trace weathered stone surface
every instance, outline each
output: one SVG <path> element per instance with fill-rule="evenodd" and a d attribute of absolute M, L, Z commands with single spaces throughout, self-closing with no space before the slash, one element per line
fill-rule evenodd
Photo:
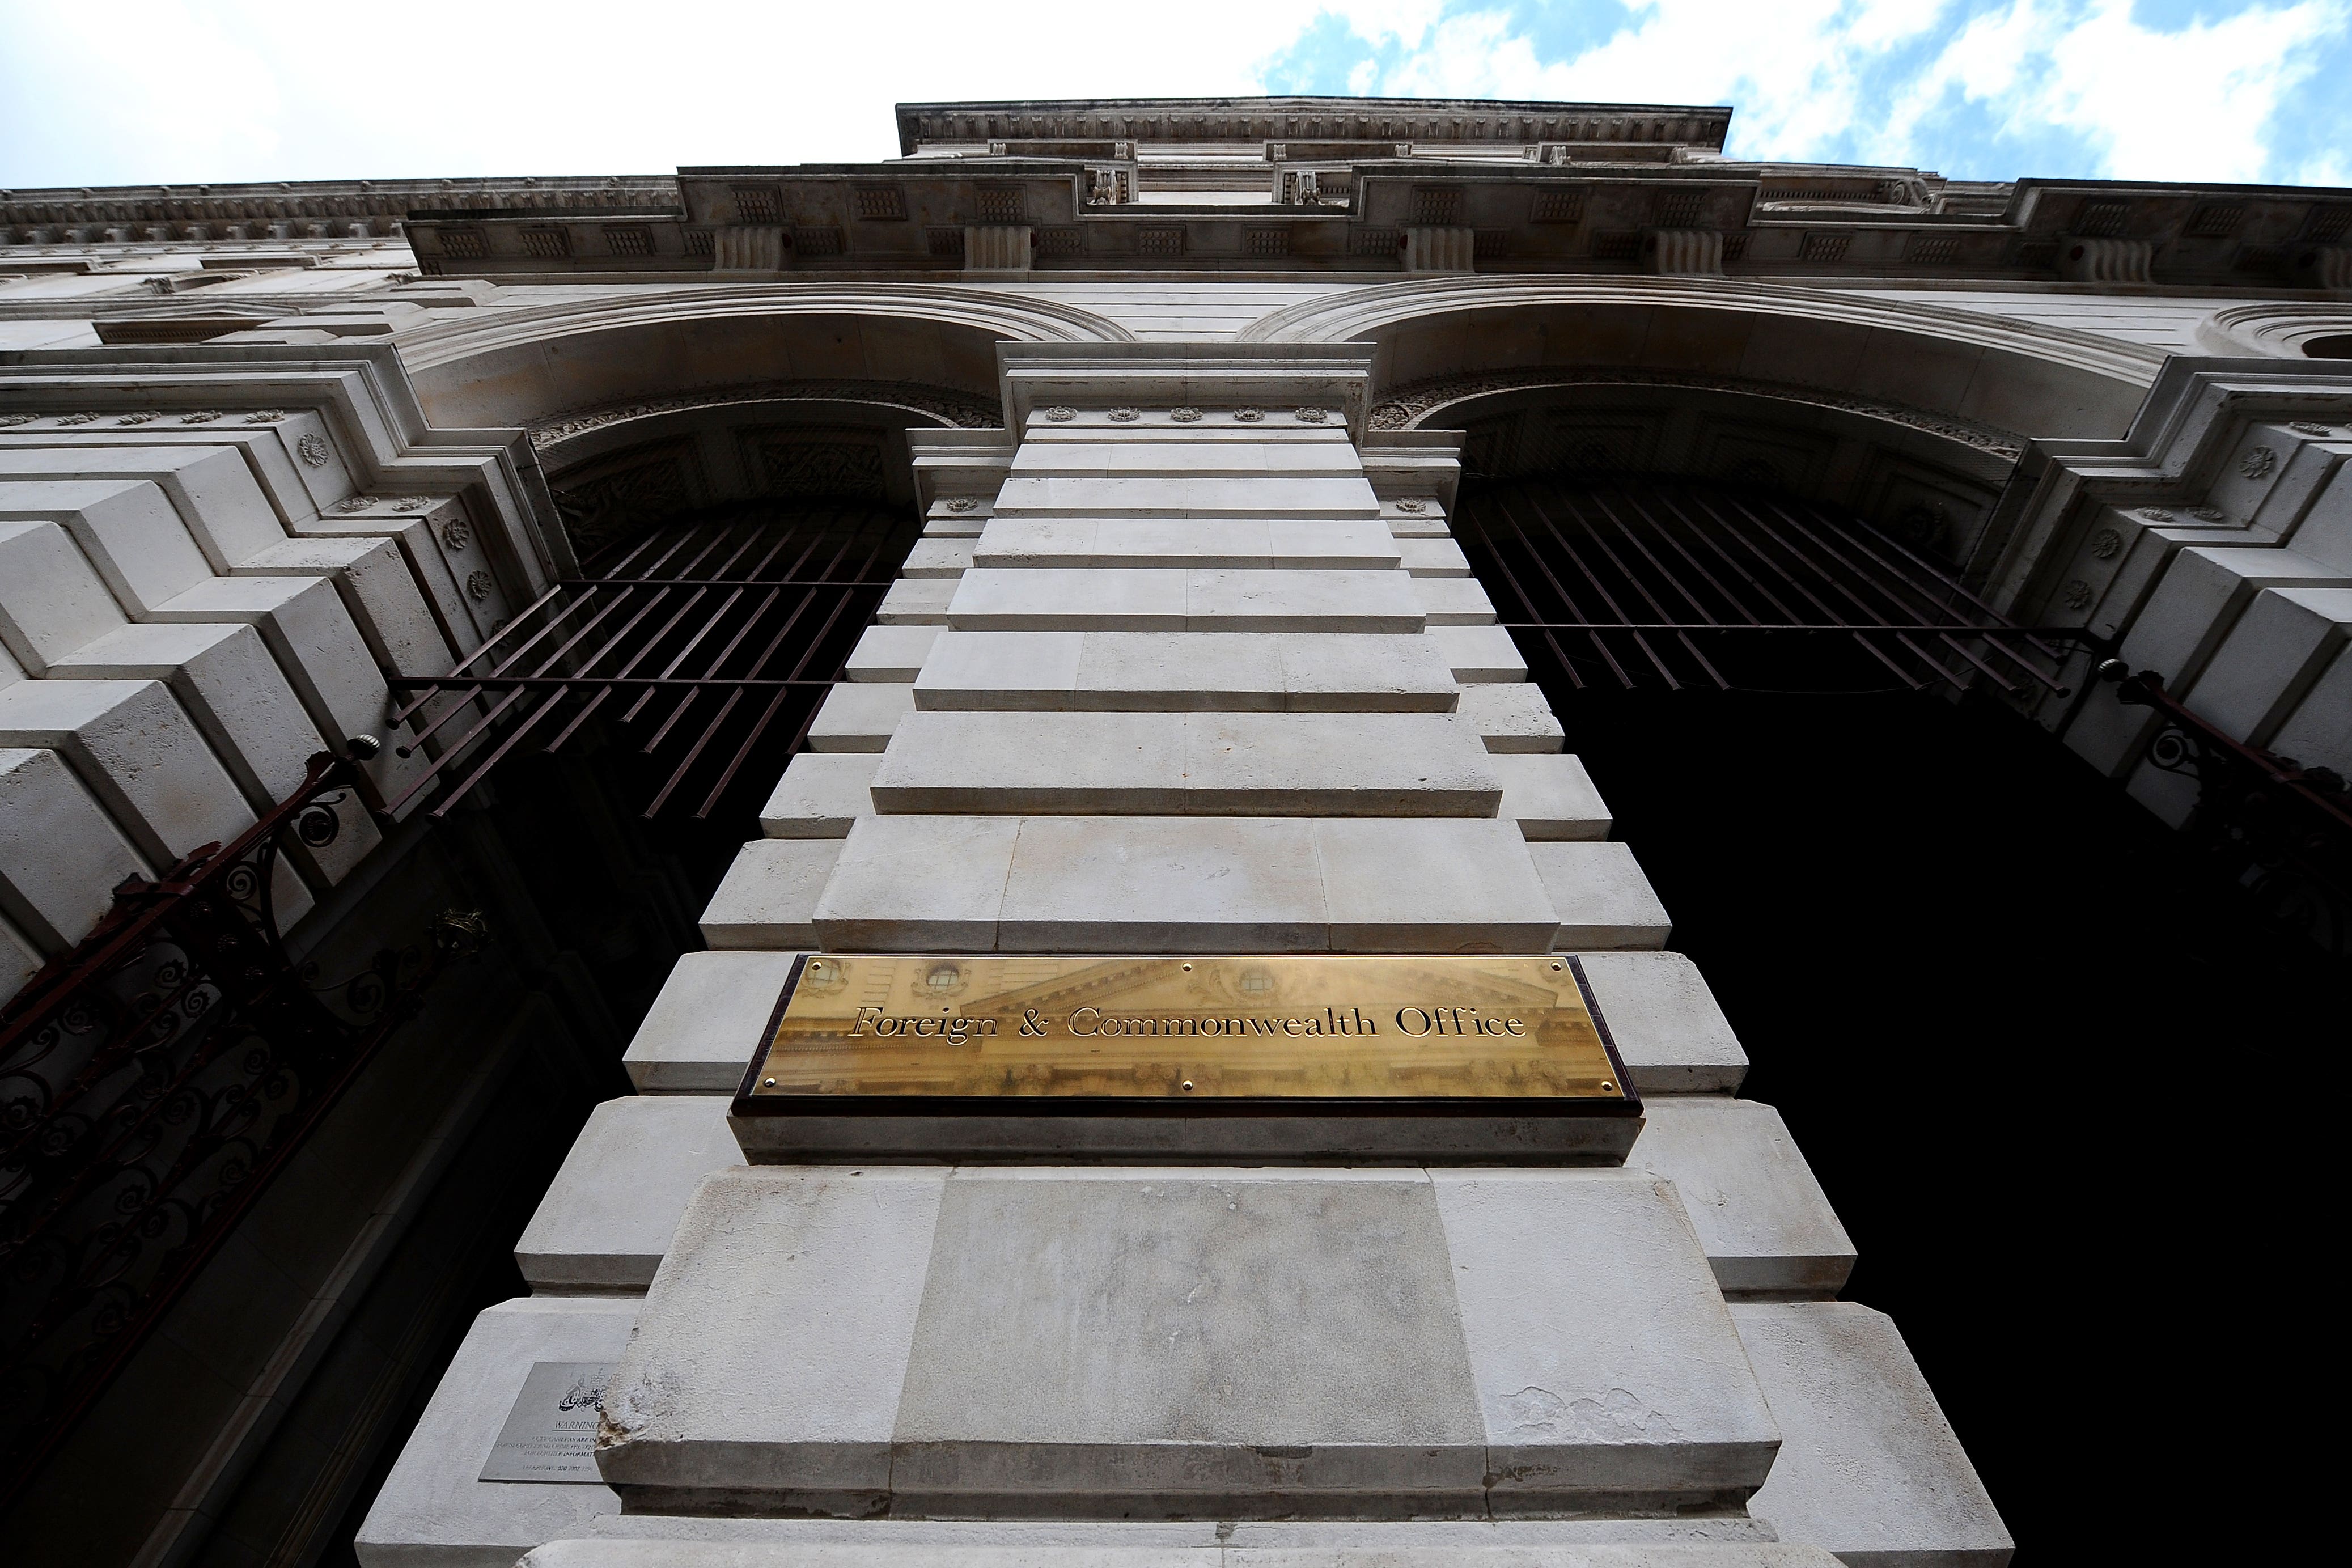
<path fill-rule="evenodd" d="M 1456 626 L 1431 624 L 1426 634 L 1446 659 L 1457 681 L 1466 687 L 1475 683 L 1527 682 L 1529 669 L 1509 632 L 1497 626 Z"/>
<path fill-rule="evenodd" d="M 1658 952 L 1579 952 L 1578 959 L 1635 1089 L 1643 1095 L 1727 1094 L 1738 1092 L 1748 1060 L 1696 964 L 1685 954 Z"/>
<path fill-rule="evenodd" d="M 30 937 L 4 917 L 0 917 L 0 1003 L 13 999 L 46 963 L 45 954 Z"/>
<path fill-rule="evenodd" d="M 2265 588 L 2257 594 L 2185 697 L 2185 705 L 2233 734 L 2263 743 L 2293 710 L 2294 704 L 2352 636 L 2352 588 L 2341 587 Z"/>
<path fill-rule="evenodd" d="M 126 614 L 67 531 L 52 521 L 0 521 L 0 640 L 20 667 L 37 676 L 45 673 L 52 663 L 128 623 Z"/>
<path fill-rule="evenodd" d="M 974 544 L 966 539 L 926 539 L 916 542 L 900 568 L 901 575 L 915 578 L 931 577 L 947 578 L 960 577 L 974 562 Z"/>
<path fill-rule="evenodd" d="M 1490 819 L 1379 819 L 909 816 L 877 816 L 856 824 L 814 918 L 825 947 L 841 951 L 1200 952 L 1203 951 L 1542 952 L 1558 922 L 1515 825 Z"/>
<path fill-rule="evenodd" d="M 253 626 L 260 635 L 321 731 L 339 744 L 355 733 L 383 733 L 389 691 L 370 651 L 331 582 L 324 578 L 236 576 L 208 579 L 152 609 L 147 618 L 170 622 L 242 622 Z M 371 772 L 396 763 L 395 752 L 389 747 Z M 421 771 L 421 755 L 412 765 Z"/>
<path fill-rule="evenodd" d="M 950 577 L 902 577 L 891 584 L 874 616 L 876 626 L 940 626 L 947 623 L 946 610 L 963 576 Z"/>
<path fill-rule="evenodd" d="M 163 681 L 252 808 L 262 813 L 296 792 L 307 773 L 309 761 L 328 744 L 255 628 L 242 624 L 143 624 L 121 626 L 53 665 L 52 676 L 79 679 L 151 679 Z M 338 816 L 339 830 L 331 842 L 318 846 L 296 838 L 283 849 L 319 888 L 337 883 L 382 843 L 382 832 L 359 799 L 331 795 L 321 802 Z"/>
<path fill-rule="evenodd" d="M 1555 934 L 1557 913 L 1512 824 L 1504 821 L 1369 820 L 1317 822 L 1315 845 L 1322 866 L 1333 951 L 1380 952 L 1542 952 Z"/>
<path fill-rule="evenodd" d="M 1463 685 L 1457 712 L 1482 738 L 1488 751 L 1499 753 L 1553 753 L 1564 749 L 1564 731 L 1539 686 L 1528 681 L 1469 683 Z"/>
<path fill-rule="evenodd" d="M 1671 921 L 1627 846 L 1614 842 L 1540 842 L 1528 845 L 1534 863 L 1561 919 L 1556 944 L 1561 949 L 1662 948 L 1671 932 Z"/>
<path fill-rule="evenodd" d="M 1394 501 L 1383 502 L 1383 520 L 1393 536 L 1400 540 L 1452 537 L 1450 525 L 1435 501 L 1426 501 L 1423 510 L 1413 512 L 1399 511 Z"/>
<path fill-rule="evenodd" d="M 114 479 L 0 481 L 0 522 L 53 522 L 69 535 L 127 616 L 143 619 L 169 600 L 212 577 L 213 569 L 162 489 L 152 483 Z"/>
<path fill-rule="evenodd" d="M 152 868 L 162 869 L 207 841 L 230 842 L 254 823 L 256 816 L 164 686 L 152 680 L 25 679 L 0 689 L 0 745 L 58 752 Z"/>
<path fill-rule="evenodd" d="M 873 815 L 876 809 L 870 787 L 884 758 L 871 752 L 806 752 L 793 757 L 776 788 L 761 811 L 762 834 L 771 837 L 845 837 L 856 817 Z"/>
<path fill-rule="evenodd" d="M 285 539 L 285 529 L 238 449 L 224 443 L 192 446 L 148 445 L 112 447 L 77 442 L 71 447 L 28 447 L 0 450 L 0 472 L 15 479 L 134 482 L 155 487 L 213 571 L 225 573 Z"/>
<path fill-rule="evenodd" d="M 596 1516 L 619 1512 L 614 1492 L 599 1485 L 483 1482 L 478 1479 L 535 1362 L 617 1363 L 628 1341 L 639 1301 L 631 1298 L 531 1298 L 500 1303 L 478 1316 L 370 1509 L 354 1544 L 364 1568 L 506 1568 L 522 1552 L 559 1536 L 580 1532 Z"/>
<path fill-rule="evenodd" d="M 58 662 L 56 674 L 80 679 L 147 679 L 162 680 L 210 741 L 216 754 L 258 811 L 292 793 L 305 775 L 308 759 L 327 744 L 253 627 L 242 624 L 191 624 L 129 625 L 95 640 Z"/>
<path fill-rule="evenodd" d="M 1780 1438 L 1683 1207 L 1665 1184 L 1636 1172 L 1433 1172 L 1486 1438 L 1489 1497 L 1496 1512 L 1524 1511 L 1593 1492 L 1688 1497 L 1704 1491 L 1733 1502 L 1764 1481 Z"/>
<path fill-rule="evenodd" d="M 1444 577 L 1451 578 L 1471 576 L 1471 566 L 1458 545 L 1450 538 L 1423 538 L 1403 541 L 1400 542 L 1402 564 L 1415 578 Z"/>
<path fill-rule="evenodd" d="M 899 720 L 915 710 L 911 684 L 863 680 L 839 683 L 831 689 L 812 721 L 807 739 L 810 750 L 820 752 L 881 752 Z"/>
<path fill-rule="evenodd" d="M 1098 569 L 975 569 L 960 579 L 945 616 L 948 625 L 964 630 L 1248 631 L 1412 632 L 1423 629 L 1424 616 L 1411 578 L 1394 571 Z"/>
<path fill-rule="evenodd" d="M 941 635 L 914 687 L 916 706 L 927 710 L 1310 711 L 1446 711 L 1455 701 L 1456 685 L 1441 655 L 1424 637 L 1339 633 L 1095 632 L 1058 631 L 1001 632 L 950 630 Z"/>
<path fill-rule="evenodd" d="M 1369 485 L 1359 476 L 1233 476 L 1024 478 L 1017 473 L 1001 488 L 994 509 L 997 519 L 1013 516 L 1123 517 L 1210 519 L 1224 517 L 1378 518 L 1377 502 Z M 1160 451 L 1180 449 L 1173 443 Z"/>
<path fill-rule="evenodd" d="M 821 1169 L 767 1166 L 719 1171 L 698 1189 L 640 1311 L 640 1328 L 607 1386 L 598 1465 L 613 1485 L 759 1497 L 772 1512 L 790 1509 L 853 1515 L 867 1513 L 890 1489 L 893 1432 L 948 1172 L 934 1168 Z"/>
<path fill-rule="evenodd" d="M 383 667 L 403 676 L 425 677 L 446 673 L 454 661 L 453 640 L 457 652 L 470 652 L 481 640 L 474 617 L 477 607 L 453 574 L 421 563 L 415 569 L 395 541 L 375 537 L 338 535 L 289 540 L 254 553 L 232 571 L 234 575 L 323 576 L 332 582 L 372 654 Z M 430 529 L 419 522 L 414 545 L 427 563 L 438 558 L 442 548 Z M 442 575 L 430 596 L 442 602 L 439 618 L 429 604 L 426 584 Z"/>
<path fill-rule="evenodd" d="M 974 567 L 1126 568 L 1393 569 L 1401 563 L 1398 543 L 1379 522 L 1368 520 L 1109 518 L 1048 518 L 999 517 L 985 529 L 969 563 Z"/>
<path fill-rule="evenodd" d="M 1244 479 L 1260 475 L 1360 477 L 1361 462 L 1341 431 L 1328 431 L 1315 438 L 1290 438 L 1275 441 L 1223 439 L 1209 429 L 1155 433 L 1139 426 L 1132 438 L 1115 440 L 1064 439 L 1045 431 L 1032 431 L 1013 459 L 1012 473 L 1025 478 L 1188 478 L 1202 476 Z"/>
<path fill-rule="evenodd" d="M 763 838 L 742 847 L 698 922 L 705 940 L 712 948 L 783 950 L 814 947 L 815 929 L 812 922 L 819 894 L 842 851 L 840 840 Z"/>
<path fill-rule="evenodd" d="M 551 1542 L 524 1557 L 516 1568 L 1835 1568 L 1838 1559 L 1815 1546 L 1772 1542 L 1768 1528 L 1746 1519 L 1644 1520 L 1201 1521 L 1161 1522 L 1055 1520 L 989 1521 L 884 1519 L 856 1521 L 607 1516 L 592 1523 L 595 1536 Z"/>
<path fill-rule="evenodd" d="M 1499 753 L 1491 760 L 1504 788 L 1498 815 L 1517 823 L 1529 840 L 1594 840 L 1605 838 L 1612 826 L 1610 814 L 1578 757 L 1558 752 L 1548 754 Z"/>
<path fill-rule="evenodd" d="M 1097 814 L 1141 816 L 1492 816 L 1506 793 L 1486 753 L 1448 715 L 1433 714 L 1039 712 L 920 712 L 904 718 L 871 783 L 874 805 L 881 813 Z M 1549 797 L 1528 803 L 1539 811 L 1556 807 Z"/>
<path fill-rule="evenodd" d="M 814 927 L 825 949 L 836 951 L 988 951 L 996 945 L 999 915 L 1022 818 L 963 816 L 874 816 L 855 823 L 813 912 Z"/>
<path fill-rule="evenodd" d="M 1778 1436 L 1683 1210 L 1664 1184 L 1636 1173 L 1216 1170 L 761 1167 L 713 1173 L 691 1201 L 606 1394 L 603 1473 L 646 1511 L 1147 1518 L 1646 1511 L 1735 1503 L 1765 1477 Z"/>
<path fill-rule="evenodd" d="M 937 626 L 867 626 L 850 654 L 844 668 L 846 679 L 853 682 L 884 682 L 904 684 L 913 681 L 921 670 L 924 659 L 940 631 Z"/>
<path fill-rule="evenodd" d="M 42 952 L 58 953 L 80 940 L 113 907 L 110 890 L 128 877 L 148 874 L 147 867 L 55 751 L 0 748 L 0 911 Z"/>
<path fill-rule="evenodd" d="M 1784 1436 L 1782 1451 L 1766 1485 L 1749 1500 L 1750 1512 L 1772 1524 L 1785 1541 L 1817 1544 L 1864 1568 L 1953 1568 L 1963 1563 L 2001 1568 L 2012 1556 L 2013 1542 L 1891 1319 L 1858 1303 L 1737 1304 L 1731 1310 L 1752 1366 Z"/>
<path fill-rule="evenodd" d="M 1320 951 L 1329 947 L 1328 908 L 1311 823 L 1297 819 L 1097 817 L 1023 819 L 1003 886 L 993 945 L 1001 951 L 1050 952 L 1235 951 Z"/>
<path fill-rule="evenodd" d="M 515 1247 L 516 1263 L 535 1292 L 641 1291 L 649 1286 L 694 1190 L 711 1171 L 743 1164 L 743 1155 L 726 1122 L 730 1099 L 718 1095 L 658 1095 L 622 1097 L 596 1106 Z"/>
<path fill-rule="evenodd" d="M 765 1031 L 798 952 L 712 951 L 682 954 L 646 1016 L 624 1056 L 624 1065 L 640 1094 L 733 1094 L 740 1085 L 754 1052 L 764 1044 Z"/>
<path fill-rule="evenodd" d="M 1472 1505 L 1485 1473 L 1482 1437 L 1434 1196 L 1425 1176 L 1294 1176 L 962 1172 L 948 1184 L 895 1427 L 894 1491 L 925 1500 L 924 1511 L 1269 1512 L 1260 1494 L 1289 1495 L 1313 1512 L 1399 1511 L 1408 1497 L 1454 1513 Z"/>
<path fill-rule="evenodd" d="M 1443 577 L 1416 575 L 1410 578 L 1414 594 L 1424 609 L 1428 626 L 1470 626 L 1493 625 L 1497 618 L 1494 606 L 1482 586 L 1472 577 Z"/>
<path fill-rule="evenodd" d="M 1778 1300 L 1832 1297 L 1843 1288 L 1855 1261 L 1853 1247 L 1776 1109 L 1754 1102 L 1706 1096 L 1662 1097 L 1645 1106 L 1646 1123 L 1627 1163 L 1674 1182 L 1721 1287 L 1733 1299 Z"/>

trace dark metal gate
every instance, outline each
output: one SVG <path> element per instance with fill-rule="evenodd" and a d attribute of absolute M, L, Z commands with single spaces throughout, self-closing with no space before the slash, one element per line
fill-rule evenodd
<path fill-rule="evenodd" d="M 857 506 L 787 508 L 767 502 L 660 528 L 618 542 L 575 578 L 560 581 L 445 678 L 395 680 L 394 738 L 404 756 L 424 750 L 433 758 L 426 771 L 392 807 L 433 790 L 432 815 L 443 816 L 518 749 L 554 750 L 598 723 L 606 737 L 647 761 L 648 817 L 691 805 L 694 817 L 709 819 L 737 787 L 766 786 L 801 741 L 917 537 L 917 525 L 896 514 Z"/>
<path fill-rule="evenodd" d="M 1859 519 L 1819 505 L 1727 489 L 1663 485 L 1580 486 L 1549 480 L 1466 490 L 1457 510 L 1455 535 L 1524 653 L 1576 689 L 1801 687 L 1823 691 L 1893 682 L 1911 689 L 1980 683 L 2007 695 L 2038 688 L 2064 696 L 2062 642 L 2089 640 L 2081 628 L 2020 628 L 1989 607 L 1936 563 Z"/>
<path fill-rule="evenodd" d="M 446 963 L 477 950 L 486 934 L 478 915 L 450 910 L 414 946 L 381 951 L 370 966 L 330 983 L 288 954 L 274 899 L 281 848 L 330 846 L 369 784 L 351 761 L 320 752 L 301 786 L 231 845 L 205 844 L 153 880 L 134 876 L 114 889 L 114 907 L 85 940 L 41 970 L 0 1012 L 0 1395 L 9 1416 L 0 1435 L 0 1508 L 12 1500 L 143 1343 L 425 993 Z"/>

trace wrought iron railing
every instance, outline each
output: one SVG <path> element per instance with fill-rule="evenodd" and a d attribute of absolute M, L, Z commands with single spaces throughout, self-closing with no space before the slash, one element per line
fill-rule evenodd
<path fill-rule="evenodd" d="M 319 753 L 299 788 L 233 843 L 204 845 L 153 880 L 134 877 L 115 889 L 113 908 L 89 937 L 38 973 L 0 1013 L 0 1508 L 11 1500 L 135 1352 L 448 960 L 476 949 L 484 935 L 478 915 L 445 914 L 416 947 L 383 951 L 358 973 L 325 981 L 288 952 L 274 893 L 289 842 L 322 850 L 342 835 L 344 812 L 366 808 L 372 791 L 353 760 Z M 359 737 L 353 755 L 373 755 L 373 742 Z"/>
<path fill-rule="evenodd" d="M 1914 689 L 1979 685 L 2006 695 L 2069 694 L 2061 644 L 2098 640 L 2080 627 L 2021 627 L 2007 620 L 1932 561 L 1857 517 L 1826 507 L 1731 489 L 1674 485 L 1585 485 L 1538 480 L 1465 490 L 1456 516 L 1456 537 L 1524 654 L 1576 689 L 1783 688 L 1845 689 L 1868 680 Z"/>
<path fill-rule="evenodd" d="M 2150 766 L 2196 782 L 2199 795 L 2183 831 L 2210 861 L 2219 879 L 2236 888 L 2260 921 L 2284 935 L 2310 941 L 2338 960 L 2352 958 L 2352 793 L 2343 776 L 2327 767 L 2309 767 L 2231 737 L 2170 695 L 2157 671 L 2131 673 L 2121 659 L 2108 659 L 2098 668 L 2100 679 L 2116 683 L 2119 702 L 2153 710 L 2161 721 L 2144 755 Z"/>
<path fill-rule="evenodd" d="M 769 505 L 648 531 L 618 544 L 582 577 L 559 582 L 445 677 L 394 680 L 401 754 L 429 751 L 433 759 L 394 805 L 433 790 L 432 816 L 444 816 L 520 748 L 554 751 L 596 721 L 658 764 L 645 816 L 657 816 L 676 800 L 709 819 L 740 778 L 772 781 L 772 772 L 747 763 L 795 750 L 905 558 L 917 531 L 912 521 L 858 506 L 788 510 Z"/>

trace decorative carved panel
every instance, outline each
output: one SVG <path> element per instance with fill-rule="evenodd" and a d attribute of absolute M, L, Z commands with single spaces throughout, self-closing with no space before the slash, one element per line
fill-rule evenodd
<path fill-rule="evenodd" d="M 760 494 L 770 498 L 831 499 L 879 502 L 885 497 L 887 450 L 881 434 L 855 427 L 771 426 L 739 430 L 737 438 L 745 474 Z"/>
<path fill-rule="evenodd" d="M 656 522 L 707 504 L 709 488 L 691 438 L 680 437 L 627 448 L 569 469 L 550 484 L 579 557 L 588 559 L 616 540 Z"/>

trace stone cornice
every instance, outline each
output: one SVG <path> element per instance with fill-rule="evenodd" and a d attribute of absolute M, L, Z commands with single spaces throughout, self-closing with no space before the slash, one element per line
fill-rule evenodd
<path fill-rule="evenodd" d="M 890 164 L 682 170 L 677 215 L 547 211 L 415 216 L 407 226 L 421 269 L 437 275 L 490 277 L 675 272 L 956 275 L 964 271 L 1196 273 L 1242 268 L 1296 272 L 1723 276 L 1801 279 L 1885 279 L 2327 289 L 2352 274 L 2352 193 L 2289 187 L 2117 186 L 2106 182 L 2038 182 L 1995 203 L 1911 169 L 1831 171 L 1707 160 L 1565 162 L 1516 158 L 1345 156 L 1297 168 L 1277 157 L 1246 177 L 1264 190 L 1264 201 L 1182 203 L 1189 183 L 1154 186 L 1154 165 L 1120 142 L 1093 157 L 1074 143 L 1060 156 L 921 158 Z"/>
<path fill-rule="evenodd" d="M 907 103 L 895 106 L 902 153 L 912 153 L 923 142 L 1036 139 L 1222 142 L 1289 139 L 1345 140 L 1657 142 L 1721 149 L 1733 110 L 1729 107 L 1605 104 L 1450 99 L 1373 99 L 1295 95 L 1129 100 L 1025 100 Z"/>
<path fill-rule="evenodd" d="M 672 174 L 562 177 L 441 178 L 132 186 L 0 189 L 0 226 L 223 225 L 288 220 L 404 219 L 411 211 L 443 209 L 529 211 L 630 207 L 667 211 L 678 204 L 678 183 Z"/>

